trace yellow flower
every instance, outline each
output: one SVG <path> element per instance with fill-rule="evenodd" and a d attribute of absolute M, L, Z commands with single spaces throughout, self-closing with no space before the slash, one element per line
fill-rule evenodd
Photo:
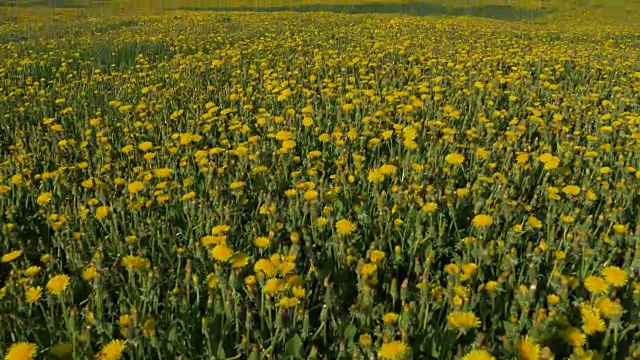
<path fill-rule="evenodd" d="M 15 185 L 18 185 L 22 183 L 23 181 L 23 176 L 20 174 L 16 174 L 11 177 L 11 183 Z"/>
<path fill-rule="evenodd" d="M 89 189 L 94 187 L 95 183 L 93 179 L 90 178 L 81 182 L 81 186 L 85 188 Z"/>
<path fill-rule="evenodd" d="M 360 272 L 363 277 L 367 277 L 374 273 L 377 269 L 377 268 L 376 264 L 372 263 L 368 263 L 361 266 Z"/>
<path fill-rule="evenodd" d="M 408 347 L 405 343 L 398 341 L 395 341 L 383 344 L 378 351 L 378 358 L 386 360 L 397 360 L 402 359 L 406 356 L 408 351 Z"/>
<path fill-rule="evenodd" d="M 579 194 L 581 190 L 580 187 L 579 187 L 575 185 L 569 185 L 564 187 L 563 186 L 562 190 L 565 194 L 572 195 L 574 196 Z"/>
<path fill-rule="evenodd" d="M 232 182 L 229 187 L 232 190 L 234 190 L 242 188 L 244 185 L 245 187 L 245 182 L 239 181 L 235 181 L 237 182 Z"/>
<path fill-rule="evenodd" d="M 306 201 L 311 202 L 317 199 L 318 195 L 318 192 L 314 190 L 307 190 L 303 195 L 303 197 Z"/>
<path fill-rule="evenodd" d="M 618 301 L 614 301 L 607 297 L 603 297 L 596 301 L 596 306 L 601 313 L 602 313 L 604 317 L 609 319 L 621 316 L 623 314 L 624 310 L 622 306 Z"/>
<path fill-rule="evenodd" d="M 358 344 L 363 347 L 367 347 L 371 346 L 372 342 L 372 339 L 370 334 L 365 334 L 367 333 L 359 335 Z"/>
<path fill-rule="evenodd" d="M 29 267 L 23 271 L 24 276 L 31 278 L 35 277 L 41 270 L 42 269 L 38 266 L 31 266 Z"/>
<path fill-rule="evenodd" d="M 433 202 L 427 202 L 429 203 L 425 203 L 420 210 L 426 213 L 430 213 L 435 212 L 438 208 L 438 207 L 437 203 Z"/>
<path fill-rule="evenodd" d="M 98 360 L 116 360 L 120 359 L 126 347 L 126 342 L 122 340 L 112 340 L 106 345 L 101 349 L 98 355 Z"/>
<path fill-rule="evenodd" d="M 299 300 L 297 298 L 293 297 L 283 297 L 277 302 L 276 306 L 287 309 L 290 308 L 297 306 L 299 304 Z"/>
<path fill-rule="evenodd" d="M 399 317 L 399 315 L 393 312 L 391 312 L 383 315 L 382 319 L 385 324 L 393 324 L 397 322 Z"/>
<path fill-rule="evenodd" d="M 445 160 L 448 164 L 453 165 L 462 165 L 465 160 L 465 156 L 459 153 L 451 153 L 445 156 Z"/>
<path fill-rule="evenodd" d="M 564 338 L 574 347 L 579 348 L 583 347 L 586 341 L 586 335 L 583 333 L 577 328 L 573 327 L 570 327 L 564 331 L 563 334 Z"/>
<path fill-rule="evenodd" d="M 129 184 L 128 184 L 127 188 L 129 193 L 134 194 L 144 189 L 144 183 L 143 183 L 140 181 L 135 181 Z"/>
<path fill-rule="evenodd" d="M 62 275 L 57 275 L 50 278 L 46 285 L 47 290 L 50 294 L 54 295 L 58 295 L 64 292 L 67 288 L 70 280 L 68 276 L 64 274 L 60 274 Z"/>
<path fill-rule="evenodd" d="M 527 360 L 538 360 L 540 353 L 540 345 L 537 344 L 530 339 L 529 336 L 521 337 L 518 347 L 518 351 L 520 359 Z"/>
<path fill-rule="evenodd" d="M 370 254 L 370 259 L 372 263 L 377 264 L 381 262 L 385 257 L 386 256 L 385 252 L 378 250 L 372 250 Z"/>
<path fill-rule="evenodd" d="M 244 253 L 238 253 L 234 255 L 233 255 L 230 260 L 231 266 L 233 268 L 240 268 L 246 266 L 248 263 L 248 255 Z"/>
<path fill-rule="evenodd" d="M 107 206 L 101 206 L 96 209 L 95 216 L 96 219 L 101 220 L 105 218 L 108 215 L 109 211 L 109 207 Z"/>
<path fill-rule="evenodd" d="M 44 205 L 48 204 L 51 200 L 52 199 L 52 195 L 51 192 L 43 192 L 38 196 L 36 200 L 39 205 Z"/>
<path fill-rule="evenodd" d="M 615 287 L 621 287 L 627 284 L 627 275 L 625 271 L 620 268 L 616 266 L 608 266 L 603 268 L 601 272 L 604 279 L 607 283 L 612 285 Z"/>
<path fill-rule="evenodd" d="M 82 273 L 81 276 L 85 281 L 90 281 L 97 277 L 98 276 L 98 272 L 96 268 L 92 266 L 88 266 L 90 267 L 85 268 Z"/>
<path fill-rule="evenodd" d="M 547 296 L 547 303 L 550 305 L 554 305 L 560 303 L 561 298 L 557 295 L 555 294 L 551 294 Z"/>
<path fill-rule="evenodd" d="M 190 201 L 195 199 L 196 197 L 196 193 L 192 191 L 192 192 L 187 193 L 182 196 L 181 200 L 184 201 Z"/>
<path fill-rule="evenodd" d="M 527 219 L 527 223 L 533 228 L 538 229 L 542 228 L 543 225 L 541 221 L 534 216 L 529 216 Z"/>
<path fill-rule="evenodd" d="M 263 273 L 265 276 L 270 277 L 276 276 L 278 270 L 271 260 L 267 259 L 259 259 L 254 266 L 254 271 L 257 273 Z"/>
<path fill-rule="evenodd" d="M 5 355 L 4 360 L 30 360 L 34 358 L 37 351 L 37 345 L 27 342 L 19 342 L 11 345 Z"/>
<path fill-rule="evenodd" d="M 26 290 L 25 297 L 27 302 L 32 303 L 37 302 L 35 301 L 39 300 L 42 294 L 42 288 L 39 286 L 35 287 L 31 287 Z"/>
<path fill-rule="evenodd" d="M 233 249 L 232 249 L 227 246 L 223 244 L 214 247 L 211 251 L 211 253 L 212 257 L 218 261 L 225 262 L 227 261 L 232 257 L 234 253 Z"/>
<path fill-rule="evenodd" d="M 586 335 L 590 335 L 599 332 L 605 331 L 605 324 L 604 320 L 600 318 L 598 310 L 589 306 L 583 306 L 580 311 L 581 311 L 582 321 L 582 329 Z"/>
<path fill-rule="evenodd" d="M 368 181 L 374 183 L 376 183 L 382 181 L 384 177 L 382 173 L 379 169 L 373 169 L 369 171 L 368 176 Z"/>
<path fill-rule="evenodd" d="M 339 234 L 344 235 L 348 235 L 355 231 L 356 229 L 356 225 L 350 221 L 346 219 L 342 219 L 337 221 L 335 226 L 338 233 Z"/>
<path fill-rule="evenodd" d="M 489 226 L 493 224 L 493 218 L 489 215 L 479 214 L 481 215 L 477 215 L 473 218 L 472 222 L 475 227 L 482 228 Z"/>
<path fill-rule="evenodd" d="M 16 259 L 22 255 L 22 250 L 18 250 L 5 254 L 0 258 L 0 262 L 5 263 L 11 262 L 12 261 Z"/>
<path fill-rule="evenodd" d="M 618 234 L 626 234 L 628 231 L 628 226 L 623 224 L 615 224 L 613 227 L 614 232 Z"/>
<path fill-rule="evenodd" d="M 213 289 L 217 287 L 218 281 L 216 275 L 212 273 L 209 273 L 206 279 L 207 285 L 210 289 Z"/>
<path fill-rule="evenodd" d="M 485 350 L 480 349 L 476 349 L 471 351 L 465 355 L 462 359 L 463 360 L 495 360 L 495 357 Z"/>
<path fill-rule="evenodd" d="M 273 295 L 281 291 L 283 287 L 282 283 L 279 279 L 271 278 L 272 279 L 268 279 L 263 288 L 263 290 L 266 294 Z"/>
<path fill-rule="evenodd" d="M 269 246 L 270 244 L 270 239 L 266 237 L 259 237 L 255 239 L 254 238 L 253 243 L 254 245 L 259 248 L 265 248 Z"/>
<path fill-rule="evenodd" d="M 597 276 L 588 276 L 584 281 L 584 285 L 587 290 L 591 293 L 597 295 L 606 293 L 608 290 L 608 285 L 606 281 L 602 278 Z"/>
<path fill-rule="evenodd" d="M 465 311 L 454 311 L 447 316 L 448 325 L 455 329 L 459 328 L 461 329 L 476 328 L 480 326 L 481 322 L 473 312 Z"/>

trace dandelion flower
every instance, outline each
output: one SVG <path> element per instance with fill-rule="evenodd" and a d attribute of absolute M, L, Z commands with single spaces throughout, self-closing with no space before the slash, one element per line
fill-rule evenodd
<path fill-rule="evenodd" d="M 223 244 L 214 247 L 211 251 L 211 253 L 212 257 L 218 261 L 225 262 L 227 261 L 232 257 L 234 253 L 233 249 L 232 249 L 227 246 Z"/>
<path fill-rule="evenodd" d="M 382 319 L 385 324 L 393 324 L 397 322 L 399 317 L 398 313 L 390 312 L 383 315 Z"/>
<path fill-rule="evenodd" d="M 530 339 L 529 336 L 521 337 L 518 347 L 518 352 L 521 359 L 526 360 L 538 360 L 540 353 L 540 345 L 537 344 Z"/>
<path fill-rule="evenodd" d="M 253 240 L 254 247 L 255 246 L 259 248 L 265 248 L 269 246 L 270 244 L 270 239 L 266 237 L 259 237 Z"/>
<path fill-rule="evenodd" d="M 620 268 L 616 266 L 608 266 L 603 268 L 601 272 L 604 279 L 607 283 L 612 285 L 615 287 L 621 287 L 627 284 L 627 275 L 625 271 Z"/>
<path fill-rule="evenodd" d="M 122 340 L 112 340 L 100 350 L 100 352 L 98 355 L 98 360 L 116 360 L 120 359 L 126 347 L 126 342 Z"/>
<path fill-rule="evenodd" d="M 463 360 L 495 360 L 495 357 L 485 350 L 480 349 L 476 349 L 471 351 L 465 355 L 462 359 Z"/>
<path fill-rule="evenodd" d="M 383 344 L 378 351 L 378 358 L 388 360 L 396 360 L 403 359 L 407 353 L 409 347 L 405 343 L 398 341 L 394 341 L 387 343 Z"/>
<path fill-rule="evenodd" d="M 599 332 L 603 332 L 605 329 L 605 324 L 604 320 L 600 316 L 598 310 L 589 306 L 584 306 L 581 308 L 582 324 L 583 322 L 582 329 L 586 335 L 590 335 Z"/>
<path fill-rule="evenodd" d="M 356 229 L 356 225 L 350 221 L 346 219 L 341 219 L 336 222 L 336 230 L 339 234 L 344 235 L 348 235 L 355 231 Z"/>
<path fill-rule="evenodd" d="M 445 160 L 448 164 L 453 165 L 462 165 L 465 160 L 465 156 L 459 153 L 451 153 L 445 156 Z"/>
<path fill-rule="evenodd" d="M 467 311 L 454 311 L 447 316 L 448 325 L 455 329 L 465 329 L 476 328 L 480 326 L 481 322 L 473 312 Z"/>
<path fill-rule="evenodd" d="M 144 188 L 144 184 L 140 181 L 134 181 L 127 186 L 127 189 L 129 193 L 134 194 L 140 191 Z"/>
<path fill-rule="evenodd" d="M 52 193 L 50 192 L 43 192 L 38 196 L 36 200 L 39 205 L 45 205 L 47 204 L 51 201 L 52 197 Z"/>
<path fill-rule="evenodd" d="M 46 285 L 47 290 L 50 294 L 54 295 L 58 295 L 64 292 L 67 288 L 70 280 L 68 276 L 64 274 L 60 274 L 62 275 L 57 275 L 50 278 Z"/>
<path fill-rule="evenodd" d="M 109 211 L 109 207 L 107 206 L 101 206 L 96 209 L 95 216 L 96 219 L 101 220 L 105 218 L 108 215 Z"/>
<path fill-rule="evenodd" d="M 17 250 L 9 253 L 5 254 L 0 258 L 0 262 L 5 263 L 7 263 L 13 261 L 22 255 L 22 250 Z"/>
<path fill-rule="evenodd" d="M 472 222 L 475 227 L 482 228 L 487 227 L 493 224 L 493 219 L 490 215 L 478 214 L 480 215 L 476 215 L 473 219 Z"/>
<path fill-rule="evenodd" d="M 608 285 L 606 281 L 602 278 L 597 276 L 588 276 L 584 281 L 584 285 L 587 290 L 591 293 L 597 295 L 606 293 L 608 290 Z"/>
<path fill-rule="evenodd" d="M 40 299 L 42 295 L 42 288 L 39 286 L 35 287 L 31 287 L 26 290 L 25 295 L 26 302 L 33 303 Z"/>
<path fill-rule="evenodd" d="M 33 359 L 36 353 L 37 349 L 37 345 L 27 342 L 19 342 L 11 345 L 8 350 L 4 358 L 6 360 L 29 360 Z"/>

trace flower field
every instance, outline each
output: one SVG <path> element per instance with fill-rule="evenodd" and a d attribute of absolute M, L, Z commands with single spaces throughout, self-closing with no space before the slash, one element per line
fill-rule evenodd
<path fill-rule="evenodd" d="M 640 31 L 639 22 L 593 14 L 513 22 L 474 17 L 414 16 L 397 14 L 167 12 L 157 15 L 89 17 L 73 9 L 50 12 L 24 8 L 21 21 L 0 22 L 0 353 L 6 359 L 466 359 L 638 359 L 640 355 Z"/>

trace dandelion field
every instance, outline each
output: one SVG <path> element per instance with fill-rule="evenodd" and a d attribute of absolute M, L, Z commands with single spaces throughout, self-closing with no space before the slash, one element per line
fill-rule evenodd
<path fill-rule="evenodd" d="M 21 21 L 0 22 L 0 352 L 5 359 L 545 359 L 632 359 L 640 357 L 640 94 L 640 27 L 634 19 L 606 15 L 606 8 L 518 22 L 471 17 L 331 13 L 170 11 L 154 15 L 83 16 L 74 8 L 47 12 L 24 7 Z"/>

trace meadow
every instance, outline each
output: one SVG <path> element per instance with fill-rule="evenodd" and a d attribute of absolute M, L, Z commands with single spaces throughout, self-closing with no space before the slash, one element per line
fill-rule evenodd
<path fill-rule="evenodd" d="M 371 1 L 371 11 L 354 11 L 354 3 L 319 1 L 305 12 L 266 11 L 270 2 L 245 2 L 214 2 L 162 7 L 121 5 L 74 7 L 13 6 L 0 9 L 0 226 L 0 355 L 7 360 L 46 359 L 463 359 L 638 359 L 640 355 L 640 11 L 634 2 L 542 1 L 423 2 Z M 245 6 L 260 6 L 261 12 L 233 11 Z"/>

